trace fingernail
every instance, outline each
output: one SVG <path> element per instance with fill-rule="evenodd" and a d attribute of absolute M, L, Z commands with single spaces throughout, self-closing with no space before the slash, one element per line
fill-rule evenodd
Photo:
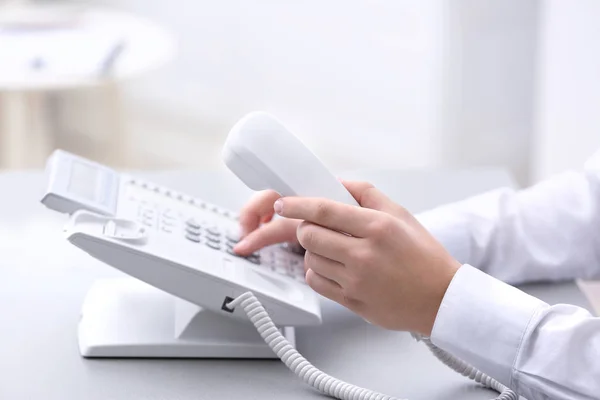
<path fill-rule="evenodd" d="M 233 248 L 234 252 L 239 253 L 239 252 L 243 252 L 244 250 L 247 246 L 247 242 L 246 240 L 242 240 L 236 244 Z"/>
<path fill-rule="evenodd" d="M 282 199 L 278 199 L 274 204 L 274 210 L 277 214 L 281 215 L 283 208 L 283 203 Z"/>

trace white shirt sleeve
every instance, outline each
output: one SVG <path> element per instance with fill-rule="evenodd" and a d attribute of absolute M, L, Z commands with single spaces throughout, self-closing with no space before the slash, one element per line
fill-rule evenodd
<path fill-rule="evenodd" d="M 600 277 L 600 170 L 597 166 L 600 156 L 589 162 L 585 171 L 564 173 L 525 190 L 502 189 L 484 194 L 419 215 L 419 219 L 445 246 L 463 265 L 453 279 L 442 301 L 431 336 L 432 342 L 510 387 L 528 400 L 547 399 L 600 399 L 600 318 L 595 318 L 587 311 L 576 306 L 562 305 L 551 306 L 507 284 L 539 280 L 554 280 Z"/>
<path fill-rule="evenodd" d="M 444 297 L 437 315 L 431 337 L 434 344 L 471 364 L 479 370 L 503 383 L 528 400 L 587 400 L 600 398 L 600 318 L 595 318 L 582 308 L 566 305 L 551 306 L 468 265 L 463 265 L 455 275 Z"/>
<path fill-rule="evenodd" d="M 500 189 L 431 210 L 416 217 L 450 252 L 459 262 L 469 264 L 511 284 L 540 280 L 558 280 L 578 278 L 600 278 L 600 170 L 588 170 L 581 172 L 570 172 L 562 174 L 524 190 Z"/>

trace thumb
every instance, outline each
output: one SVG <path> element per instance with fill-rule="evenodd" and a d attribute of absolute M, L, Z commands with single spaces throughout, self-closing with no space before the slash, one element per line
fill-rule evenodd
<path fill-rule="evenodd" d="M 342 183 L 360 205 L 362 207 L 381 211 L 387 213 L 396 217 L 400 217 L 406 215 L 406 210 L 401 206 L 394 202 L 382 192 L 373 185 L 367 182 L 353 181 L 347 181 L 341 180 Z"/>

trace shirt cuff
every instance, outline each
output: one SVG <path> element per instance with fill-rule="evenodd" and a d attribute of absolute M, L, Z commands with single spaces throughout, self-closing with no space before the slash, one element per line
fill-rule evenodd
<path fill-rule="evenodd" d="M 438 311 L 430 339 L 435 345 L 468 363 L 507 386 L 511 387 L 511 382 L 513 367 L 528 325 L 536 313 L 549 305 L 468 265 L 463 265 L 456 273 L 447 290 Z"/>

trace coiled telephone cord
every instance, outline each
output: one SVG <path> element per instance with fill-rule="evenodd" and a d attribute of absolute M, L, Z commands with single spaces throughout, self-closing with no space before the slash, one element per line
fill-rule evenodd
<path fill-rule="evenodd" d="M 252 292 L 246 292 L 226 305 L 231 309 L 240 305 L 265 342 L 292 372 L 302 379 L 303 381 L 326 395 L 343 400 L 399 400 L 399 399 L 356 386 L 333 377 L 316 368 L 299 353 L 280 332 L 260 302 Z M 413 334 L 414 338 L 424 343 L 440 361 L 455 371 L 489 388 L 496 390 L 500 395 L 494 400 L 518 400 L 518 396 L 510 389 L 466 363 L 432 344 L 430 339 Z"/>

